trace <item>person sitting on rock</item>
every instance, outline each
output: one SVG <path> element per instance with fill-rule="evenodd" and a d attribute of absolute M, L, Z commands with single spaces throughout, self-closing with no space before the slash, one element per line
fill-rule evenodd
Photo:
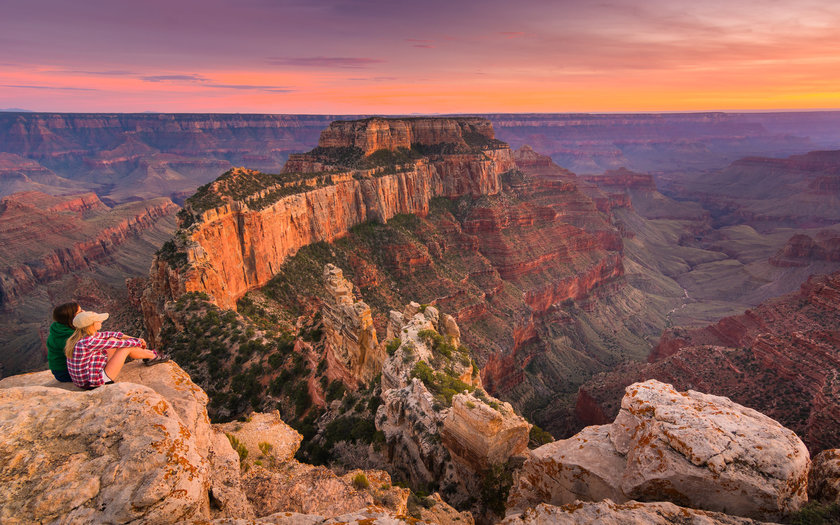
<path fill-rule="evenodd" d="M 112 383 L 116 379 L 128 357 L 135 359 L 144 359 L 147 365 L 168 361 L 168 359 L 161 357 L 153 350 L 146 348 L 146 342 L 142 339 L 129 337 L 120 332 L 99 332 L 103 322 L 110 317 L 108 313 L 99 313 L 88 311 L 81 311 L 73 319 L 72 324 L 76 329 L 66 342 L 65 349 L 68 371 L 73 383 L 80 388 L 89 389 Z"/>
<path fill-rule="evenodd" d="M 68 302 L 55 307 L 52 313 L 54 322 L 50 325 L 48 338 L 46 342 L 48 366 L 56 380 L 60 382 L 72 382 L 68 370 L 65 352 L 65 343 L 75 330 L 72 324 L 73 318 L 82 310 L 79 304 L 75 302 Z"/>

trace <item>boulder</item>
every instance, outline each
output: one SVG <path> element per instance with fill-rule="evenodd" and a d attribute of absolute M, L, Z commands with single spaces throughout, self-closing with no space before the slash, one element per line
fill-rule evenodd
<path fill-rule="evenodd" d="M 451 409 L 444 420 L 440 434 L 444 444 L 453 455 L 477 471 L 488 468 L 494 465 L 503 464 L 512 456 L 521 454 L 527 449 L 530 427 L 526 420 L 516 414 L 509 403 L 494 400 L 487 404 L 469 392 L 453 396 Z"/>
<path fill-rule="evenodd" d="M 792 432 L 766 416 L 724 398 L 692 391 L 678 393 L 670 385 L 651 380 L 629 386 L 623 399 L 620 413 L 611 425 L 589 427 L 572 438 L 555 442 L 536 449 L 524 465 L 509 498 L 509 508 L 520 509 L 540 503 L 567 504 L 576 499 L 596 500 L 607 497 L 619 502 L 631 499 L 650 501 L 669 501 L 685 506 L 757 518 L 774 518 L 799 509 L 807 500 L 806 489 L 809 455 L 802 441 Z"/>
<path fill-rule="evenodd" d="M 736 517 L 720 513 L 683 508 L 668 502 L 643 503 L 632 501 L 621 504 L 606 499 L 598 502 L 576 502 L 559 507 L 546 504 L 527 509 L 520 514 L 508 517 L 502 521 L 502 525 L 588 525 L 594 523 L 601 525 L 663 525 L 680 524 L 703 525 L 757 525 L 761 523 L 748 518 Z"/>
<path fill-rule="evenodd" d="M 248 451 L 248 458 L 256 458 L 267 453 L 271 459 L 277 462 L 283 462 L 291 460 L 299 448 L 303 438 L 298 432 L 281 420 L 280 413 L 276 410 L 269 413 L 252 413 L 245 422 L 234 421 L 229 423 L 214 425 L 214 428 L 225 434 L 235 437 Z"/>
<path fill-rule="evenodd" d="M 272 468 L 252 467 L 243 476 L 243 487 L 259 517 L 281 512 L 312 514 L 329 518 L 349 513 L 375 505 L 394 514 L 405 514 L 409 490 L 393 486 L 389 475 L 381 471 L 352 471 L 340 477 L 326 467 L 303 464 L 293 460 Z M 361 482 L 356 476 L 364 479 L 367 483 Z"/>
<path fill-rule="evenodd" d="M 821 452 L 814 457 L 809 474 L 808 487 L 808 494 L 810 498 L 819 502 L 828 504 L 835 503 L 840 503 L 840 449 L 829 449 Z"/>
<path fill-rule="evenodd" d="M 118 383 L 89 391 L 77 392 L 39 386 L 9 387 L 0 388 L 0 504 L 0 522 L 6 524 L 61 521 L 68 523 L 171 523 L 177 519 L 210 518 L 208 499 L 208 463 L 199 452 L 195 436 L 180 419 L 172 404 L 148 387 L 127 383 Z"/>

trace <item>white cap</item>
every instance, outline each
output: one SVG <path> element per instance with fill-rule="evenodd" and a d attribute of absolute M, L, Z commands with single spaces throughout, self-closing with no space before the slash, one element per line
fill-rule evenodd
<path fill-rule="evenodd" d="M 83 311 L 74 316 L 72 323 L 75 328 L 84 328 L 93 324 L 96 322 L 102 322 L 109 318 L 109 313 L 98 313 L 90 311 Z"/>

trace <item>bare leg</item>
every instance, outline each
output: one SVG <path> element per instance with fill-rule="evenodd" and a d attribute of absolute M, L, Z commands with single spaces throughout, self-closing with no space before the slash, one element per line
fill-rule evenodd
<path fill-rule="evenodd" d="M 139 347 L 125 347 L 121 348 L 109 349 L 106 352 L 108 360 L 104 368 L 106 375 L 112 380 L 116 380 L 124 364 L 126 359 L 129 355 L 135 359 L 150 358 L 155 358 L 155 353 L 149 350 L 143 349 Z"/>

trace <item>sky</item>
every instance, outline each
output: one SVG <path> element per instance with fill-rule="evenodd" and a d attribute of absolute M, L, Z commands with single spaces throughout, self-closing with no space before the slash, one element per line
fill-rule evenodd
<path fill-rule="evenodd" d="M 0 0 L 0 107 L 62 112 L 183 112 L 341 114 L 694 111 L 698 110 L 840 109 L 840 3 L 835 0 L 609 0 L 604 2 L 579 0 L 414 0 L 410 2 L 371 0 Z"/>

